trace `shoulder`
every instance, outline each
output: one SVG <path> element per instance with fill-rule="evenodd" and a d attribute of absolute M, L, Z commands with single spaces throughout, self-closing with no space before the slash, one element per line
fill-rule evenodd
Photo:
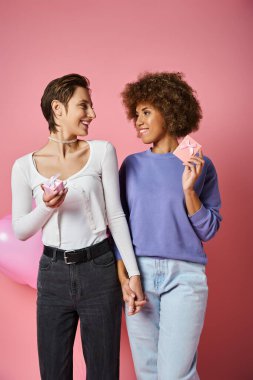
<path fill-rule="evenodd" d="M 205 156 L 203 158 L 205 162 L 206 169 L 214 169 L 215 171 L 215 167 L 212 160 L 208 157 L 206 156 Z"/>
<path fill-rule="evenodd" d="M 213 162 L 211 160 L 209 157 L 205 156 L 203 156 L 204 162 L 205 160 L 205 165 L 208 165 Z"/>
<path fill-rule="evenodd" d="M 144 151 L 145 152 L 140 152 L 131 154 L 126 157 L 123 161 L 122 165 L 126 166 L 131 165 L 135 162 L 140 160 L 144 158 L 146 156 L 146 152 Z"/>
<path fill-rule="evenodd" d="M 32 154 L 34 153 L 29 153 L 16 159 L 13 165 L 13 169 L 18 169 L 18 168 L 24 171 L 27 171 L 29 169 L 32 158 Z"/>
<path fill-rule="evenodd" d="M 93 163 L 101 168 L 102 168 L 104 164 L 110 163 L 111 165 L 115 165 L 115 162 L 117 165 L 117 156 L 115 148 L 111 142 L 103 140 L 89 140 L 88 143 L 90 144 L 91 152 L 93 159 Z"/>
<path fill-rule="evenodd" d="M 24 181 L 28 184 L 29 184 L 33 175 L 32 170 L 32 164 L 31 166 L 32 160 L 32 154 L 34 153 L 29 153 L 17 159 L 16 160 L 13 165 L 12 170 L 12 181 Z"/>
<path fill-rule="evenodd" d="M 102 147 L 106 148 L 108 146 L 114 146 L 109 141 L 103 140 L 88 140 L 88 142 L 92 147 L 97 148 L 95 147 L 100 148 L 104 148 Z"/>
<path fill-rule="evenodd" d="M 106 151 L 113 151 L 115 152 L 116 150 L 112 143 L 108 141 L 104 140 L 89 140 L 88 142 L 94 151 L 95 150 L 98 154 L 99 152 L 102 156 L 104 155 Z"/>
<path fill-rule="evenodd" d="M 203 174 L 204 174 L 206 179 L 216 178 L 217 177 L 217 173 L 213 162 L 209 157 L 205 156 L 203 157 L 205 162 L 203 169 Z"/>

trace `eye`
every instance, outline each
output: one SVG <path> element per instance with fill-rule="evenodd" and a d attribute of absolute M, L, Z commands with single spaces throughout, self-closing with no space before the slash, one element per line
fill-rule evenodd
<path fill-rule="evenodd" d="M 150 115 L 150 111 L 145 110 L 144 113 L 145 117 L 146 116 Z"/>
<path fill-rule="evenodd" d="M 82 109 L 87 110 L 88 107 L 86 103 L 81 103 L 80 106 Z"/>

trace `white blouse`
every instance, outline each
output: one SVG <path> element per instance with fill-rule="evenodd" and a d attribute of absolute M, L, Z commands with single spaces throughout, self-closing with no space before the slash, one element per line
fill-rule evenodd
<path fill-rule="evenodd" d="M 107 236 L 106 230 L 108 225 L 130 277 L 139 273 L 124 212 L 121 207 L 118 176 L 118 166 L 116 152 L 112 144 L 106 141 L 93 140 L 88 142 L 90 149 L 90 156 L 85 166 L 79 171 L 69 177 L 63 184 L 69 189 L 65 199 L 60 208 L 54 209 L 46 206 L 42 199 L 43 191 L 40 185 L 48 180 L 37 171 L 33 161 L 33 153 L 28 154 L 16 160 L 12 170 L 12 219 L 15 235 L 22 240 L 26 240 L 42 228 L 42 240 L 44 245 L 56 247 L 65 250 L 83 248 L 103 241 Z M 35 198 L 36 208 L 32 207 L 32 198 Z"/>

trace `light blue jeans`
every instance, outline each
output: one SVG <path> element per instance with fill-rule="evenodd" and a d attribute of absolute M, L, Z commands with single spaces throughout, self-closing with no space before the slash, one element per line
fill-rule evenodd
<path fill-rule="evenodd" d="M 142 380 L 199 380 L 196 368 L 197 348 L 204 321 L 208 293 L 208 289 L 204 265 L 171 259 L 158 259 L 146 257 L 139 257 L 138 262 L 144 289 L 148 302 L 138 314 L 129 317 L 126 312 L 126 321 L 137 379 Z"/>

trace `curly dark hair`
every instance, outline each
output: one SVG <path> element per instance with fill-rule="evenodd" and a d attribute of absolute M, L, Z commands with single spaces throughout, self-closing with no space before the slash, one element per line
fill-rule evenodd
<path fill-rule="evenodd" d="M 149 103 L 160 111 L 164 118 L 167 129 L 170 134 L 176 137 L 184 137 L 189 133 L 198 129 L 202 114 L 201 108 L 199 102 L 196 97 L 195 92 L 183 79 L 184 75 L 182 73 L 174 72 L 157 72 L 155 73 L 147 73 L 141 74 L 136 82 L 128 83 L 121 94 L 123 102 L 127 112 L 128 119 L 136 119 L 136 108 L 140 103 L 145 102 Z"/>
<path fill-rule="evenodd" d="M 53 80 L 46 86 L 43 95 L 41 99 L 41 107 L 43 114 L 46 119 L 48 123 L 50 132 L 55 132 L 57 131 L 55 122 L 54 115 L 51 104 L 53 100 L 58 100 L 63 103 L 67 111 L 69 101 L 77 87 L 82 87 L 90 91 L 90 83 L 88 79 L 84 76 L 77 74 L 69 74 Z"/>

